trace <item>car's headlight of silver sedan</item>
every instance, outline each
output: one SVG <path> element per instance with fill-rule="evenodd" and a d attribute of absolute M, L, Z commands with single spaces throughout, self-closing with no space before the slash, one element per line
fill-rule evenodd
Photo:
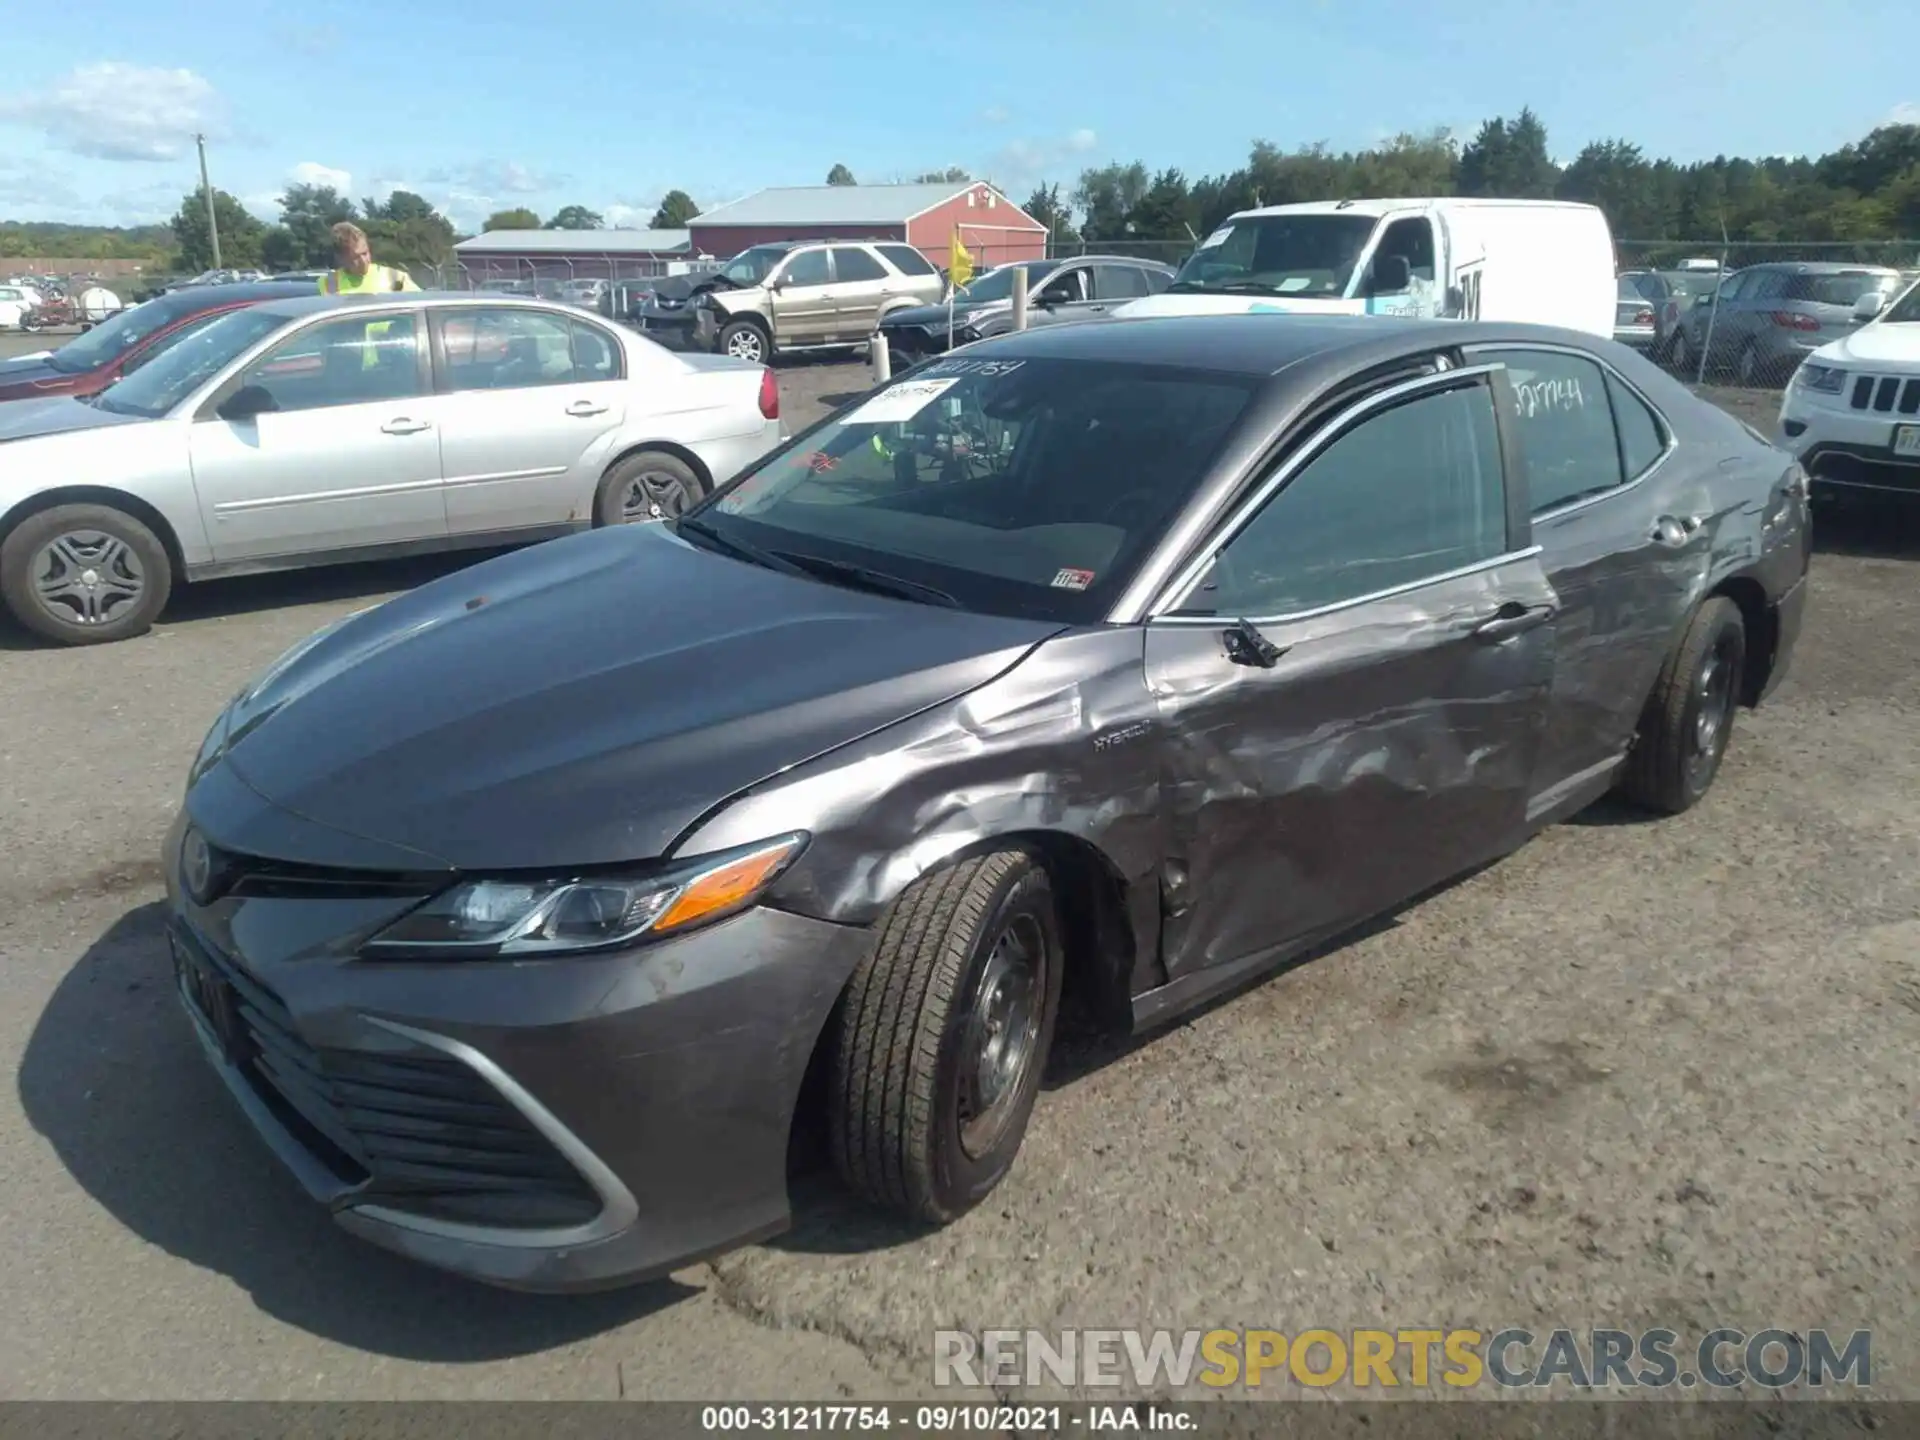
<path fill-rule="evenodd" d="M 1843 391 L 1847 373 L 1841 368 L 1808 362 L 1801 365 L 1795 376 L 1795 381 L 1799 388 L 1817 393 L 1838 394 Z"/>
<path fill-rule="evenodd" d="M 644 874 L 545 879 L 481 878 L 465 880 L 400 918 L 362 947 L 367 959 L 443 960 L 547 957 L 603 950 L 669 934 L 676 934 L 728 917 L 753 904 L 803 850 L 807 837 L 797 832 L 743 848 L 699 857 Z"/>

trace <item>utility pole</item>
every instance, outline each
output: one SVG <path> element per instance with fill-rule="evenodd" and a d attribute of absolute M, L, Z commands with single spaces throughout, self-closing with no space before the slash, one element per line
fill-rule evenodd
<path fill-rule="evenodd" d="M 221 269 L 221 256 L 213 192 L 208 177 L 205 140 L 204 134 L 196 134 L 203 193 L 206 207 L 214 269 Z"/>

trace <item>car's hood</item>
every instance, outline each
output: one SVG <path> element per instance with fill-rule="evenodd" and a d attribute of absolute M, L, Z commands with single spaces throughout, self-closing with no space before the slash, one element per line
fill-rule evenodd
<path fill-rule="evenodd" d="M 1134 300 L 1110 312 L 1111 318 L 1132 318 L 1257 313 L 1305 314 L 1320 315 L 1365 313 L 1365 302 L 1360 300 L 1291 298 L 1274 295 L 1208 294 L 1184 292 L 1161 294 Z"/>
<path fill-rule="evenodd" d="M 942 327 L 946 324 L 949 312 L 945 304 L 916 307 L 892 312 L 883 321 L 884 326 Z M 1011 300 L 968 301 L 962 298 L 956 300 L 952 312 L 955 318 L 978 317 L 1011 308 Z"/>
<path fill-rule="evenodd" d="M 0 443 L 63 433 L 131 424 L 148 423 L 147 418 L 109 411 L 70 397 L 57 396 L 16 401 L 0 406 Z"/>
<path fill-rule="evenodd" d="M 1819 363 L 1860 366 L 1906 365 L 1920 367 L 1920 323 L 1871 323 L 1863 326 L 1841 339 L 1820 347 L 1811 358 Z"/>
<path fill-rule="evenodd" d="M 235 705 L 229 756 L 201 785 L 228 770 L 259 796 L 316 826 L 308 854 L 279 853 L 271 858 L 336 864 L 342 835 L 421 853 L 462 871 L 617 863 L 662 855 L 694 821 L 745 787 L 991 680 L 1060 627 L 918 605 L 795 578 L 711 553 L 652 526 L 603 529 L 515 553 L 443 579 L 356 617 L 318 641 Z"/>

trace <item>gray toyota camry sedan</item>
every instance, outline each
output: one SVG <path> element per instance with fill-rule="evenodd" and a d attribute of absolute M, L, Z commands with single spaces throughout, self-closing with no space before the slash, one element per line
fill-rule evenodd
<path fill-rule="evenodd" d="M 430 1264 L 513 1288 L 582 1289 L 641 1280 L 786 1226 L 789 1137 L 800 1120 L 822 1123 L 844 1181 L 879 1204 L 937 1223 L 980 1203 L 1016 1161 L 1065 992 L 1116 1028 L 1146 1029 L 1521 843 L 1612 790 L 1655 812 L 1685 811 L 1709 791 L 1737 719 L 1781 682 L 1800 626 L 1809 553 L 1805 476 L 1790 457 L 1612 341 L 1527 326 L 1247 315 L 1053 327 L 983 342 L 914 370 L 804 431 L 678 520 L 563 538 L 450 576 L 309 637 L 236 697 L 207 735 L 165 854 L 179 992 L 209 1057 L 257 1131 L 346 1230 Z"/>

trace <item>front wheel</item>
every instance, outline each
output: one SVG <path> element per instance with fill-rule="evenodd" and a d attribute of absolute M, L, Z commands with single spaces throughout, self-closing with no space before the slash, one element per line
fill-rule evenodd
<path fill-rule="evenodd" d="M 855 973 L 836 1019 L 830 1095 L 831 1145 L 836 1168 L 847 1185 L 878 1204 L 924 1222 L 949 1223 L 981 1202 L 1009 1173 L 1027 1127 L 1048 1056 L 1061 994 L 1064 954 L 1055 898 L 1046 869 L 1026 850 L 1007 849 L 965 859 L 916 882 L 897 899 L 879 928 L 873 951 Z"/>
<path fill-rule="evenodd" d="M 1710 789 L 1728 746 L 1739 702 L 1745 666 L 1746 631 L 1741 611 L 1730 600 L 1717 596 L 1700 607 L 1664 665 L 1645 709 L 1620 788 L 1629 801 L 1658 813 L 1679 814 L 1695 805 Z"/>
<path fill-rule="evenodd" d="M 0 593 L 21 625 L 44 638 L 68 645 L 110 643 L 144 634 L 165 607 L 172 584 L 171 564 L 164 545 L 147 525 L 123 511 L 102 505 L 66 505 L 48 509 L 23 520 L 0 546 Z"/>
<path fill-rule="evenodd" d="M 757 363 L 765 363 L 771 351 L 771 346 L 765 331 L 753 321 L 741 320 L 730 323 L 721 330 L 718 340 L 719 353 Z"/>

